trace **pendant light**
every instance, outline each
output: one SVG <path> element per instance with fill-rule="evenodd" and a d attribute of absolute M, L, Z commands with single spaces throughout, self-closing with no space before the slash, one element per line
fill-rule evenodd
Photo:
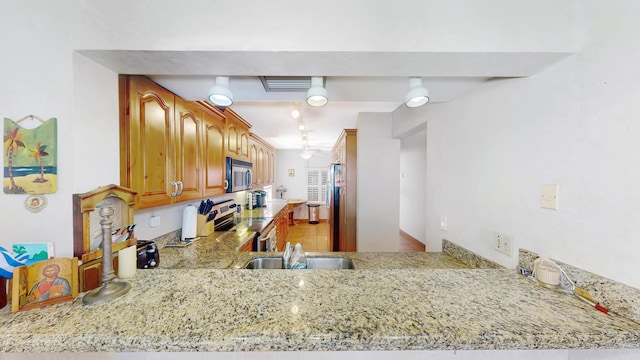
<path fill-rule="evenodd" d="M 209 100 L 214 104 L 218 106 L 224 106 L 224 107 L 232 105 L 233 101 L 233 95 L 229 88 L 229 78 L 224 76 L 216 77 L 215 85 L 210 89 L 209 96 Z"/>
<path fill-rule="evenodd" d="M 406 95 L 405 100 L 406 106 L 412 108 L 421 106 L 425 104 L 429 101 L 429 94 L 428 90 L 424 87 L 423 88 L 422 79 L 418 77 L 409 77 L 409 90 Z"/>
<path fill-rule="evenodd" d="M 299 104 L 297 103 L 295 103 L 295 106 L 291 113 L 292 118 L 297 119 L 299 118 L 301 114 L 299 108 Z"/>
<path fill-rule="evenodd" d="M 306 101 L 311 106 L 317 107 L 326 105 L 328 101 L 328 97 L 326 89 L 324 89 L 323 84 L 323 77 L 311 77 L 311 87 L 308 89 Z"/>

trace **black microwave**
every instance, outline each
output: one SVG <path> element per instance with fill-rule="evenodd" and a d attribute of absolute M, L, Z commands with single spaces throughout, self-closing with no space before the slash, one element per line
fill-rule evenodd
<path fill-rule="evenodd" d="M 225 188 L 227 193 L 249 190 L 252 189 L 252 163 L 228 157 L 226 159 L 226 173 Z"/>

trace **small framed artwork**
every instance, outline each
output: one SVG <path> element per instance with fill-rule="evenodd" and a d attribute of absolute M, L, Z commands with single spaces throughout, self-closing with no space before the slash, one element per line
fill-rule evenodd
<path fill-rule="evenodd" d="M 288 176 L 291 177 L 295 177 L 295 169 L 288 169 Z"/>
<path fill-rule="evenodd" d="M 78 262 L 77 258 L 55 258 L 48 260 L 40 261 L 27 266 L 16 267 L 13 273 L 11 295 L 12 304 L 11 311 L 13 312 L 22 311 L 45 306 L 73 300 L 77 297 L 78 291 Z"/>

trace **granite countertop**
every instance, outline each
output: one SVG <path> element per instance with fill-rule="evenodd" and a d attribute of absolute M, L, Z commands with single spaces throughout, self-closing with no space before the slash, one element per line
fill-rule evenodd
<path fill-rule="evenodd" d="M 187 247 L 160 249 L 160 268 L 137 271 L 135 277 L 126 280 L 133 288 L 126 295 L 109 303 L 89 306 L 82 305 L 82 294 L 74 301 L 12 314 L 8 306 L 0 311 L 0 352 L 28 351 L 33 352 L 77 351 L 90 352 L 177 351 L 299 351 L 368 350 L 560 349 L 638 348 L 640 343 L 640 325 L 625 318 L 602 314 L 571 295 L 543 287 L 512 269 L 470 269 L 455 258 L 442 253 L 322 253 L 326 256 L 346 256 L 354 261 L 355 270 L 249 270 L 240 268 L 254 256 L 280 256 L 280 253 L 241 253 L 236 251 L 238 237 L 232 234 L 214 234 Z"/>
<path fill-rule="evenodd" d="M 336 271 L 318 270 L 273 270 L 155 269 L 139 272 L 130 282 L 132 289 L 128 294 L 107 304 L 84 306 L 80 297 L 73 302 L 12 314 L 5 309 L 0 312 L 0 351 L 89 351 L 93 352 L 168 351 L 399 350 L 636 348 L 640 342 L 640 326 L 628 320 L 604 315 L 568 295 L 547 289 L 509 269 L 431 269 L 369 269 Z"/>

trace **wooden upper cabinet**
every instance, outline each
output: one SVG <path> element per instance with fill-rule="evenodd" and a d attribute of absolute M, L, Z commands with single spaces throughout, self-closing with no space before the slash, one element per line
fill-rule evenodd
<path fill-rule="evenodd" d="M 233 157 L 237 157 L 239 148 L 238 143 L 238 132 L 236 124 L 232 121 L 228 121 L 226 128 L 227 147 L 226 150 L 227 156 Z"/>
<path fill-rule="evenodd" d="M 249 133 L 250 135 L 248 128 L 244 129 L 243 128 L 239 128 L 238 138 L 239 144 L 239 150 L 240 148 L 238 155 L 242 158 L 248 158 L 249 146 Z"/>
<path fill-rule="evenodd" d="M 205 101 L 188 102 L 143 76 L 120 75 L 119 79 L 120 113 L 120 153 L 121 185 L 137 192 L 135 209 L 147 208 L 222 194 L 226 192 L 225 179 L 226 156 L 252 162 L 254 166 L 254 186 L 259 187 L 274 183 L 275 150 L 266 142 L 249 132 L 251 125 L 229 108 L 221 110 Z"/>
<path fill-rule="evenodd" d="M 256 174 L 255 176 L 258 178 L 258 186 L 264 186 L 265 179 L 264 172 L 265 174 L 265 170 L 264 161 L 265 161 L 264 148 L 260 147 L 258 150 L 257 159 L 257 164 L 254 165 L 254 167 Z"/>
<path fill-rule="evenodd" d="M 249 160 L 253 165 L 253 171 L 254 173 L 252 177 L 252 186 L 255 188 L 259 185 L 258 182 L 257 170 L 256 165 L 257 167 L 258 149 L 258 144 L 252 141 L 250 141 L 249 150 Z"/>
<path fill-rule="evenodd" d="M 226 121 L 225 136 L 227 140 L 226 149 L 227 156 L 247 161 L 249 160 L 249 130 L 251 125 L 243 119 L 236 113 L 232 109 L 227 107 L 223 113 Z"/>
<path fill-rule="evenodd" d="M 275 183 L 274 175 L 275 171 L 275 151 L 272 146 L 258 136 L 252 133 L 250 136 L 250 145 L 249 156 L 250 160 L 253 164 L 254 172 L 254 187 L 261 187 Z"/>
<path fill-rule="evenodd" d="M 271 185 L 275 184 L 275 149 L 270 152 L 269 157 L 269 184 L 271 184 Z"/>
<path fill-rule="evenodd" d="M 176 125 L 175 130 L 176 148 L 176 181 L 179 181 L 179 191 L 176 197 L 176 201 L 185 201 L 202 197 L 202 179 L 200 175 L 200 165 L 202 162 L 202 133 L 203 111 L 197 104 L 188 102 L 177 96 L 175 102 L 175 119 Z"/>
<path fill-rule="evenodd" d="M 175 188 L 170 184 L 175 178 L 175 140 L 173 136 L 174 128 L 174 103 L 175 97 L 172 93 L 144 77 L 138 76 L 120 76 L 119 80 L 120 110 L 120 124 L 121 134 L 120 139 L 121 185 L 135 190 L 138 194 L 136 208 L 144 208 L 167 204 L 173 201 L 172 193 Z"/>
<path fill-rule="evenodd" d="M 121 185 L 135 190 L 138 194 L 136 209 L 148 208 L 202 197 L 203 189 L 201 173 L 203 128 L 202 122 L 203 110 L 198 104 L 185 101 L 144 76 L 128 76 L 122 75 L 119 79 L 120 83 L 121 135 L 120 134 Z"/>
<path fill-rule="evenodd" d="M 212 196 L 222 194 L 226 192 L 225 161 L 225 126 L 224 115 L 214 107 L 204 103 L 205 108 L 203 117 L 204 123 L 203 158 L 204 162 L 203 176 L 204 188 L 204 196 Z"/>

